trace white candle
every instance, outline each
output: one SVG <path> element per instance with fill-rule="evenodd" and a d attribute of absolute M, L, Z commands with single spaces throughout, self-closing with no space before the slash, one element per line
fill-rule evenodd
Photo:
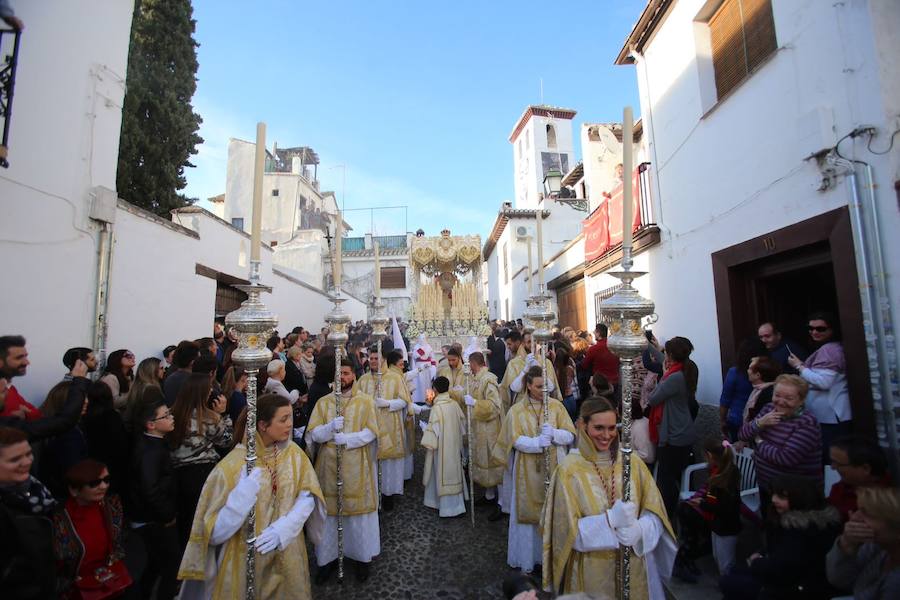
<path fill-rule="evenodd" d="M 630 251 L 632 247 L 633 201 L 632 180 L 633 158 L 633 115 L 631 106 L 626 106 L 624 110 L 623 121 L 623 234 L 622 240 L 623 254 L 627 253 L 630 267 Z"/>
<path fill-rule="evenodd" d="M 342 214 L 340 210 L 338 210 L 336 215 L 337 221 L 335 231 L 335 250 L 334 271 L 333 273 L 335 289 L 340 289 L 342 270 L 342 235 L 343 229 Z"/>
<path fill-rule="evenodd" d="M 379 252 L 379 242 L 375 240 L 374 245 L 375 267 L 375 297 L 380 300 L 381 294 L 380 290 L 381 288 L 380 261 Z"/>
<path fill-rule="evenodd" d="M 251 246 L 251 261 L 260 261 L 261 232 L 262 202 L 262 195 L 263 177 L 265 161 L 265 145 L 266 125 L 262 122 L 257 123 L 257 133 L 255 155 L 255 162 L 252 203 Z"/>
<path fill-rule="evenodd" d="M 542 214 L 543 210 L 540 204 L 537 211 L 537 252 L 539 265 L 538 268 L 538 273 L 539 291 L 544 292 L 544 271 L 543 250 L 542 227 L 542 223 L 543 219 Z"/>

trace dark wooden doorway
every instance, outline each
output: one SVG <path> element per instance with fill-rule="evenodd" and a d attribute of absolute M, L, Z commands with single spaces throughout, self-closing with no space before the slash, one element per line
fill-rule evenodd
<path fill-rule="evenodd" d="M 572 284 L 568 285 L 557 290 L 557 301 L 559 309 L 559 316 L 558 320 L 560 328 L 568 326 L 578 331 L 588 329 L 587 324 L 586 297 L 584 280 L 582 279 Z"/>
<path fill-rule="evenodd" d="M 813 310 L 827 310 L 837 314 L 841 324 L 847 367 L 847 376 L 855 430 L 874 436 L 874 414 L 850 221 L 847 209 L 841 208 L 719 251 L 712 256 L 723 373 L 733 364 L 737 347 L 742 339 L 756 336 L 758 324 L 767 321 L 776 321 L 786 336 L 800 343 L 809 344 L 805 319 Z"/>

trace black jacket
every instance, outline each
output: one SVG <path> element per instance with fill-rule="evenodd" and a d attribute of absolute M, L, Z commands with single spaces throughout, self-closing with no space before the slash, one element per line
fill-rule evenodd
<path fill-rule="evenodd" d="M 298 390 L 301 396 L 307 394 L 308 388 L 305 377 L 300 369 L 292 360 L 288 359 L 285 363 L 285 377 L 282 383 L 288 391 Z"/>
<path fill-rule="evenodd" d="M 68 394 L 67 399 L 59 413 L 51 417 L 45 417 L 30 421 L 11 416 L 0 417 L 0 426 L 13 428 L 21 430 L 27 434 L 31 442 L 62 434 L 73 428 L 80 418 L 87 389 L 90 382 L 87 378 L 73 378 Z"/>
<path fill-rule="evenodd" d="M 122 418 L 116 410 L 110 409 L 99 414 L 87 416 L 83 420 L 83 429 L 87 440 L 88 456 L 97 460 L 107 465 L 111 479 L 110 489 L 107 494 L 115 494 L 122 498 L 126 493 L 128 473 L 130 462 L 131 439 L 127 432 Z"/>
<path fill-rule="evenodd" d="M 176 483 L 168 445 L 166 440 L 140 433 L 135 443 L 130 476 L 128 515 L 131 521 L 142 523 L 151 523 L 166 524 L 176 518 Z"/>
<path fill-rule="evenodd" d="M 5 599 L 14 600 L 42 600 L 56 597 L 57 576 L 54 555 L 52 522 L 50 516 L 35 516 L 0 503 L 0 596 Z"/>
<path fill-rule="evenodd" d="M 830 598 L 832 590 L 827 582 L 825 568 L 825 558 L 841 529 L 840 515 L 834 507 L 828 506 L 820 510 L 802 511 L 789 511 L 782 515 L 776 525 L 767 529 L 767 553 L 750 564 L 750 571 L 763 587 L 760 598 L 773 599 L 809 599 Z"/>
<path fill-rule="evenodd" d="M 487 349 L 491 351 L 487 358 L 490 372 L 496 376 L 498 381 L 502 381 L 507 365 L 505 354 L 506 350 L 506 346 L 505 342 L 502 338 L 492 335 L 487 338 Z"/>

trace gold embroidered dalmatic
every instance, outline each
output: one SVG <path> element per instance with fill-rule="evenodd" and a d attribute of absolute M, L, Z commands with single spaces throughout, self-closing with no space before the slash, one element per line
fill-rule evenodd
<path fill-rule="evenodd" d="M 189 539 L 178 574 L 178 579 L 205 581 L 214 599 L 242 599 L 246 597 L 246 538 L 244 525 L 219 548 L 221 559 L 216 569 L 215 548 L 208 544 L 220 510 L 225 506 L 228 496 L 237 484 L 245 467 L 246 449 L 240 444 L 218 463 L 207 479 L 200 496 Z M 255 530 L 257 536 L 276 520 L 290 512 L 302 491 L 310 492 L 318 505 L 309 518 L 309 525 L 315 519 L 324 520 L 323 509 L 324 498 L 311 463 L 305 453 L 293 442 L 275 452 L 272 447 L 266 448 L 257 433 L 258 465 L 262 470 L 256 505 Z M 281 598 L 303 600 L 312 599 L 305 539 L 302 531 L 285 549 L 256 555 L 256 575 L 257 597 L 263 599 Z M 274 472 L 276 485 L 271 481 Z"/>
<path fill-rule="evenodd" d="M 491 462 L 491 452 L 498 439 L 502 423 L 502 403 L 496 378 L 486 367 L 482 367 L 472 385 L 471 394 L 477 402 L 472 409 L 472 424 L 474 441 L 473 458 L 473 477 L 476 483 L 486 488 L 496 486 L 502 482 L 504 467 Z"/>
<path fill-rule="evenodd" d="M 517 452 L 516 475 L 515 485 L 517 521 L 522 524 L 538 524 L 544 499 L 544 462 L 543 453 L 533 453 Z M 507 465 L 516 440 L 521 436 L 536 437 L 541 432 L 542 405 L 541 401 L 531 400 L 523 400 L 512 406 L 504 419 L 498 439 L 492 451 L 492 458 L 497 465 Z M 575 434 L 575 428 L 565 408 L 561 402 L 551 398 L 549 406 L 549 423 L 556 429 L 562 429 Z M 557 464 L 557 446 L 551 444 L 550 457 L 551 475 Z"/>
<path fill-rule="evenodd" d="M 599 453 L 586 433 L 582 430 L 578 436 L 578 452 L 571 452 L 561 463 L 554 473 L 541 518 L 543 537 L 543 586 L 559 593 L 585 592 L 603 598 L 618 598 L 616 568 L 619 550 L 601 550 L 582 553 L 573 549 L 578 532 L 578 520 L 583 517 L 602 514 L 622 497 L 622 452 L 617 453 L 615 462 L 611 461 L 609 452 Z M 666 534 L 675 539 L 662 499 L 650 473 L 640 458 L 633 454 L 631 465 L 631 501 L 637 505 L 639 515 L 647 511 L 656 515 L 664 525 Z M 644 600 L 649 597 L 645 559 L 632 552 L 630 561 L 631 599 Z M 612 491 L 614 486 L 615 498 L 610 498 L 606 488 Z"/>
<path fill-rule="evenodd" d="M 396 411 L 392 412 L 387 408 L 381 408 L 375 407 L 378 423 L 378 460 L 405 458 L 406 453 L 406 442 L 404 432 L 404 411 Z M 396 399 L 403 399 L 407 404 L 407 412 L 411 411 L 411 400 L 403 377 L 394 369 L 386 369 L 382 375 L 382 392 L 381 397 L 387 400 Z M 365 374 L 354 384 L 354 389 L 376 399 L 377 379 L 376 374 L 370 372 Z"/>
<path fill-rule="evenodd" d="M 374 454 L 368 445 L 352 449 L 344 448 L 342 454 L 343 496 L 343 515 L 350 516 L 370 513 L 377 510 L 378 500 L 376 481 L 373 475 L 373 466 Z M 367 428 L 377 437 L 379 432 L 373 397 L 365 394 L 357 389 L 349 396 L 344 396 L 342 403 L 344 422 L 343 433 L 359 432 Z M 317 444 L 315 460 L 315 470 L 323 490 L 329 516 L 337 516 L 336 447 L 332 439 L 324 444 Z M 328 394 L 319 399 L 310 418 L 307 430 L 310 432 L 317 427 L 331 422 L 336 416 L 334 394 Z"/>
<path fill-rule="evenodd" d="M 517 379 L 520 373 L 525 369 L 527 353 L 522 345 L 519 349 L 517 355 L 509 361 L 502 381 L 499 385 L 505 415 L 516 401 L 527 394 L 523 384 L 523 390 L 518 393 L 513 392 L 510 388 L 511 383 Z M 559 401 L 563 400 L 557 380 L 555 370 L 549 359 L 545 359 L 544 365 L 546 372 L 550 373 L 553 384 L 553 390 L 549 395 Z"/>
<path fill-rule="evenodd" d="M 432 477 L 436 477 L 438 497 L 462 494 L 466 481 L 462 463 L 462 453 L 465 417 L 459 407 L 447 393 L 437 395 L 430 412 L 428 425 L 423 433 L 421 445 L 427 449 L 424 469 L 423 484 L 427 487 Z M 437 473 L 434 473 L 434 452 L 438 453 L 438 462 Z"/>

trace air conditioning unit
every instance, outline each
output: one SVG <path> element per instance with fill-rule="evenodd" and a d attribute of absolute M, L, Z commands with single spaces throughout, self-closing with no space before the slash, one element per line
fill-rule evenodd
<path fill-rule="evenodd" d="M 515 231 L 516 239 L 520 241 L 524 241 L 529 238 L 533 237 L 532 229 L 524 225 L 520 225 L 515 227 Z"/>

